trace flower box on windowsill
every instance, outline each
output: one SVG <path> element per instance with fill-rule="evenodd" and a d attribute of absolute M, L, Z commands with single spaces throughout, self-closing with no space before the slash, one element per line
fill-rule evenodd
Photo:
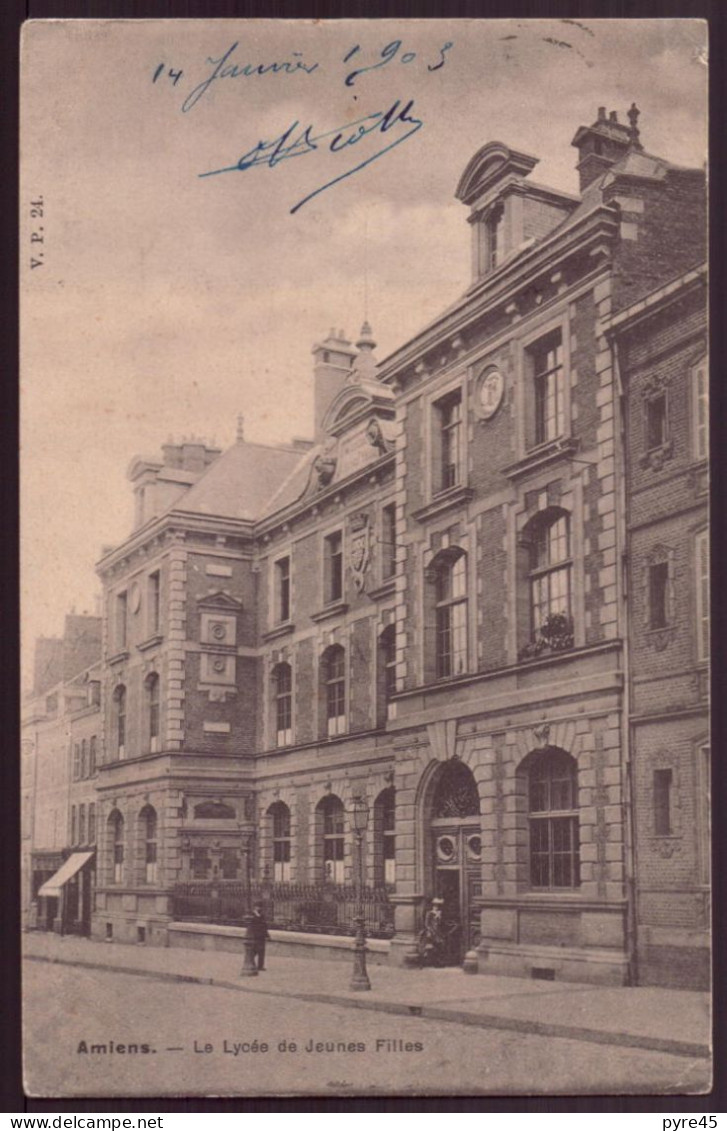
<path fill-rule="evenodd" d="M 520 661 L 534 659 L 568 650 L 574 647 L 574 637 L 572 619 L 562 613 L 550 613 L 536 637 L 522 648 L 517 656 Z"/>

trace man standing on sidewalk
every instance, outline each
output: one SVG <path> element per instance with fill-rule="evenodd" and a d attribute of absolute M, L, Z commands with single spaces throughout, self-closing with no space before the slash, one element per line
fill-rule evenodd
<path fill-rule="evenodd" d="M 258 902 L 254 906 L 249 929 L 253 941 L 252 956 L 258 971 L 265 971 L 265 957 L 266 941 L 269 937 L 267 923 L 263 913 L 263 904 Z"/>

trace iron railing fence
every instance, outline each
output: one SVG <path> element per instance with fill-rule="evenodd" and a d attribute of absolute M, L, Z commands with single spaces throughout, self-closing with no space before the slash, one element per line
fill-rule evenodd
<path fill-rule="evenodd" d="M 356 887 L 349 885 L 251 882 L 248 894 L 245 884 L 238 881 L 192 881 L 175 885 L 172 892 L 172 914 L 175 921 L 191 921 L 240 926 L 248 908 L 255 902 L 262 903 L 268 926 L 275 929 L 322 934 L 351 935 L 355 933 L 354 919 L 360 906 L 363 910 L 366 932 L 370 937 L 388 939 L 394 935 L 394 908 L 390 900 L 390 889 L 386 887 L 363 887 L 360 900 Z"/>

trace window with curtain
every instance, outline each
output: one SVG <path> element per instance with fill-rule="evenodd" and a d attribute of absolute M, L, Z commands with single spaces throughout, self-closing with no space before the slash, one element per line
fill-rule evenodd
<path fill-rule="evenodd" d="M 533 889 L 571 889 L 580 886 L 579 825 L 577 811 L 577 766 L 575 760 L 564 751 L 553 747 L 531 756 L 528 772 L 528 818 L 530 842 L 530 882 Z"/>
<path fill-rule="evenodd" d="M 288 663 L 283 662 L 276 665 L 273 672 L 276 746 L 280 747 L 292 744 L 292 669 Z"/>
<path fill-rule="evenodd" d="M 273 804 L 268 811 L 268 816 L 272 824 L 272 846 L 273 880 L 277 882 L 288 882 L 291 877 L 291 817 L 289 807 L 284 803 L 279 801 Z"/>
<path fill-rule="evenodd" d="M 343 804 L 337 796 L 330 795 L 321 802 L 319 807 L 321 812 L 322 822 L 323 875 L 326 882 L 339 883 L 344 883 L 345 817 Z"/>
<path fill-rule="evenodd" d="M 434 568 L 435 603 L 436 665 L 436 678 L 447 678 L 463 674 L 467 669 L 467 558 L 463 550 L 453 554 L 446 552 L 436 561 Z"/>
<path fill-rule="evenodd" d="M 346 729 L 346 697 L 345 654 L 344 649 L 337 644 L 328 649 L 324 656 L 323 663 L 323 676 L 325 688 L 326 720 L 326 733 L 329 738 L 344 733 Z"/>

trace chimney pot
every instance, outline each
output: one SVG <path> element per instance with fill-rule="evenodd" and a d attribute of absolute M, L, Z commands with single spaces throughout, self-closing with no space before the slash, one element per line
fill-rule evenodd
<path fill-rule="evenodd" d="M 598 120 L 606 120 L 606 107 L 601 105 L 598 109 Z"/>
<path fill-rule="evenodd" d="M 610 112 L 609 116 L 609 120 L 613 122 L 618 123 L 618 119 L 617 110 L 616 112 L 615 110 Z"/>

